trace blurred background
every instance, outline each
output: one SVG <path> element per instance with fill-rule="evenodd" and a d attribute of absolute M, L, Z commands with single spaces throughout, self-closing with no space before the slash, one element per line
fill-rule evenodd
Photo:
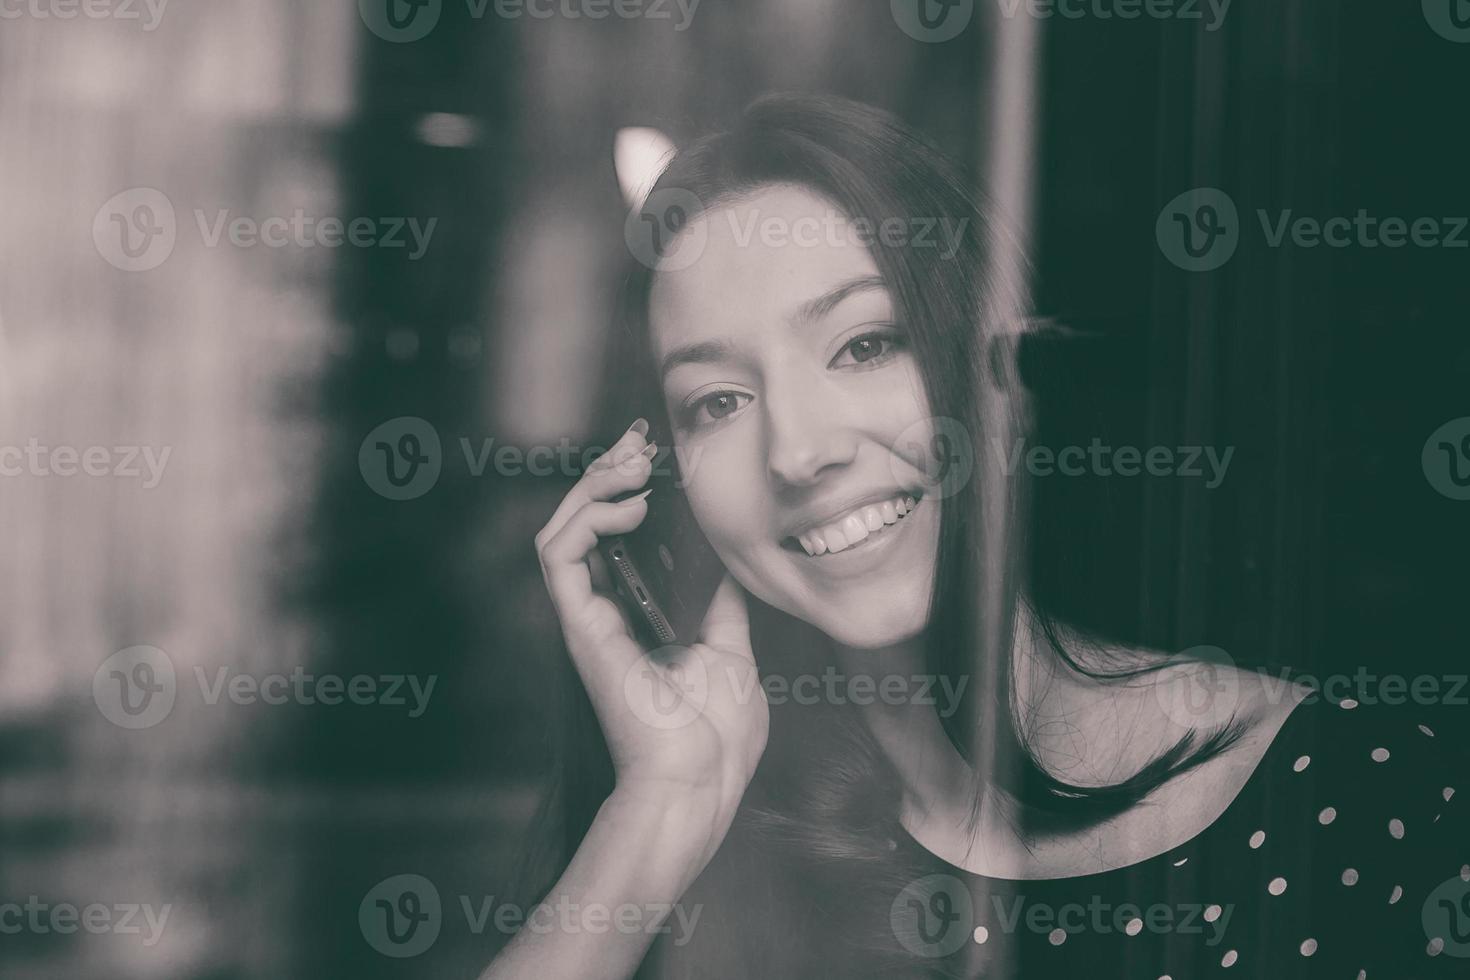
<path fill-rule="evenodd" d="M 1038 481 L 1036 589 L 1062 613 L 1100 630 L 1177 649 L 1202 643 L 1315 672 L 1464 673 L 1470 505 L 1455 478 L 1470 459 L 1435 454 L 1470 434 L 1470 231 L 1456 247 L 1270 246 L 1256 215 L 1435 218 L 1445 239 L 1469 212 L 1462 95 L 1470 75 L 1470 33 L 1460 1 L 1176 5 L 1180 16 L 1123 18 L 1104 0 L 1060 8 L 994 0 L 754 0 L 534 5 L 453 0 L 6 1 L 0 4 L 0 867 L 0 973 L 9 978 L 473 977 L 507 937 L 475 916 L 499 901 L 548 767 L 548 688 L 565 667 L 531 543 L 581 465 L 537 476 L 510 461 L 535 446 L 581 451 L 628 421 L 599 418 L 603 351 L 628 212 L 614 157 L 619 132 L 647 126 L 682 144 L 769 90 L 830 91 L 891 109 L 943 145 L 999 204 L 1037 267 L 1036 312 L 1060 325 L 1026 351 L 1045 444 L 1235 447 L 1227 481 L 1086 477 Z M 1223 189 L 1239 209 L 1239 248 L 1220 268 L 1193 272 L 1173 262 L 1155 232 L 1168 202 L 1200 186 Z M 437 936 L 413 958 L 387 956 L 362 919 L 382 881 L 406 873 L 432 881 L 442 905 Z M 423 461 L 402 487 L 371 466 L 381 441 Z M 332 705 L 323 677 L 369 685 Z M 299 682 L 320 696 L 266 698 Z M 1440 705 L 1453 726 L 1468 710 Z"/>

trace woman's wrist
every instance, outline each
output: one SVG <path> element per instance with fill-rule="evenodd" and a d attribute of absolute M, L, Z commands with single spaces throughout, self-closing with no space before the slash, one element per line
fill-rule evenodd
<path fill-rule="evenodd" d="M 615 824 L 628 838 L 645 839 L 656 844 L 659 852 L 674 862 L 684 860 L 691 866 L 690 881 L 700 872 L 719 847 L 730 824 L 738 799 L 732 804 L 711 792 L 692 792 L 686 788 L 645 781 L 620 781 L 599 812 L 599 817 Z"/>

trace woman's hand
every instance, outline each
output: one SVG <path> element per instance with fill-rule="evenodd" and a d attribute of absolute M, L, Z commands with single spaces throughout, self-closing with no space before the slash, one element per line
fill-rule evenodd
<path fill-rule="evenodd" d="M 643 522 L 649 505 L 646 495 L 614 503 L 612 498 L 643 486 L 651 476 L 654 447 L 646 441 L 647 423 L 639 419 L 610 450 L 591 465 L 535 539 L 545 582 L 559 617 L 568 650 L 590 698 L 613 759 L 618 794 L 653 800 L 704 803 L 717 824 L 711 850 L 719 844 L 766 745 L 769 716 L 750 644 L 748 618 L 742 589 L 728 574 L 718 588 L 695 645 L 646 651 L 632 636 L 596 546 L 600 537 L 632 532 Z"/>

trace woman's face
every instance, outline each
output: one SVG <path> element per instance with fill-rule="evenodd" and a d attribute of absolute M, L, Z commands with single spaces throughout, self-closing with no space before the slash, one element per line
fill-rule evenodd
<path fill-rule="evenodd" d="M 708 235 L 699 258 L 686 268 L 658 272 L 650 303 L 652 341 L 674 430 L 687 496 L 701 528 L 728 570 L 748 591 L 769 604 L 814 625 L 843 645 L 871 649 L 915 637 L 926 621 L 937 556 L 940 501 L 925 498 L 925 462 L 933 431 L 918 366 L 872 257 L 859 236 L 828 200 L 796 185 L 773 185 L 700 215 L 680 235 Z"/>

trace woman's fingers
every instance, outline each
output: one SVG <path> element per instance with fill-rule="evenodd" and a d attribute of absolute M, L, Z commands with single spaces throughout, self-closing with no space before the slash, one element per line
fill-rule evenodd
<path fill-rule="evenodd" d="M 589 605 L 595 597 L 588 559 L 602 536 L 630 533 L 641 524 L 647 513 L 647 492 L 619 503 L 596 501 L 586 504 L 571 516 L 558 531 L 540 546 L 539 555 L 547 587 L 564 626 L 575 627 L 583 622 Z"/>
<path fill-rule="evenodd" d="M 753 661 L 747 604 L 743 590 L 728 572 L 719 585 L 703 620 L 700 632 L 700 641 L 715 648 L 740 655 Z"/>
<path fill-rule="evenodd" d="M 588 503 L 607 500 L 644 485 L 653 471 L 651 457 L 657 450 L 646 441 L 648 423 L 640 418 L 610 449 L 591 464 L 563 500 L 541 533 L 543 538 L 548 539 L 556 535 L 573 515 Z"/>

